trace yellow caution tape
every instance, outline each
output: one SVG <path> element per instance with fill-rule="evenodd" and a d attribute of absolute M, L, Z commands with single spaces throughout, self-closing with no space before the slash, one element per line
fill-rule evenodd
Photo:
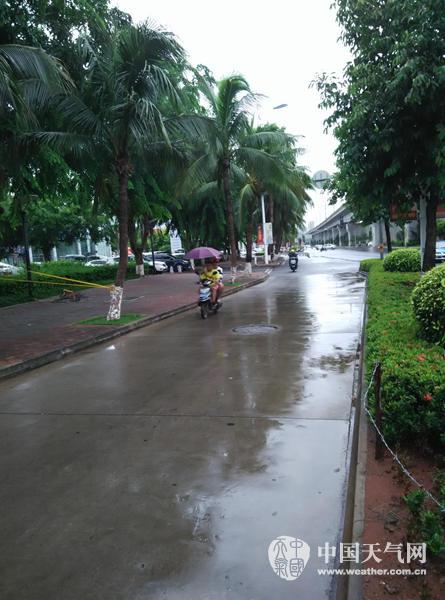
<path fill-rule="evenodd" d="M 27 283 L 47 285 L 66 286 L 66 284 L 64 283 L 55 282 L 51 282 L 39 280 L 15 279 L 15 278 L 6 277 L 1 281 L 9 281 L 23 283 Z M 84 283 L 80 284 L 76 284 L 80 287 L 91 287 L 91 284 L 87 283 Z M 108 286 L 99 286 L 102 287 L 106 287 L 108 290 Z"/>
<path fill-rule="evenodd" d="M 113 286 L 111 285 L 103 285 L 91 282 L 87 282 L 80 280 L 54 275 L 38 271 L 39 272 L 33 271 L 29 271 L 32 273 L 40 276 L 44 276 L 48 277 L 72 282 L 90 287 L 95 287 L 109 289 Z"/>

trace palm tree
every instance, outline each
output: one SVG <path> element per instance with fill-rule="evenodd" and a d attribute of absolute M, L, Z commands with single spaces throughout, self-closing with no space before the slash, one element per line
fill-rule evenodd
<path fill-rule="evenodd" d="M 0 45 L 0 116 L 3 120 L 7 116 L 23 113 L 28 114 L 35 104 L 42 100 L 44 92 L 59 90 L 61 87 L 70 85 L 70 78 L 58 60 L 48 54 L 42 49 L 14 44 Z"/>
<path fill-rule="evenodd" d="M 13 44 L 0 45 L 0 188 L 4 186 L 8 180 L 16 192 L 21 185 L 23 167 L 30 157 L 34 158 L 38 152 L 38 148 L 29 148 L 30 144 L 24 144 L 24 137 L 37 122 L 36 113 L 54 94 L 66 92 L 72 88 L 72 83 L 61 63 L 41 49 Z"/>
<path fill-rule="evenodd" d="M 292 193 L 287 193 L 285 189 L 277 190 L 272 192 L 274 199 L 274 222 L 275 252 L 279 252 L 284 241 L 294 242 L 297 228 L 302 228 L 304 224 L 304 217 L 307 206 L 312 202 L 306 190 L 312 189 L 311 179 L 303 169 L 299 168 L 292 172 L 288 186 Z"/>
<path fill-rule="evenodd" d="M 242 215 L 246 222 L 246 262 L 247 272 L 251 270 L 254 223 L 255 216 L 257 216 L 261 195 L 267 195 L 271 220 L 272 220 L 272 211 L 275 216 L 278 210 L 282 214 L 285 206 L 289 208 L 289 222 L 294 223 L 294 213 L 299 215 L 302 222 L 305 209 L 305 205 L 309 199 L 305 189 L 311 187 L 309 176 L 305 176 L 304 170 L 298 166 L 296 160 L 301 151 L 296 145 L 296 138 L 274 124 L 268 124 L 263 126 L 255 128 L 251 126 L 248 133 L 247 142 L 256 134 L 261 134 L 262 149 L 269 157 L 268 168 L 264 170 L 264 164 L 259 171 L 254 164 L 245 164 L 245 180 L 240 191 L 240 198 L 242 209 Z"/>
<path fill-rule="evenodd" d="M 216 182 L 223 194 L 225 205 L 228 235 L 230 245 L 232 276 L 235 276 L 237 261 L 237 246 L 235 232 L 233 195 L 232 188 L 234 175 L 240 176 L 239 165 L 243 165 L 244 171 L 269 172 L 278 169 L 273 157 L 264 151 L 263 145 L 272 139 L 278 141 L 279 134 L 267 132 L 251 132 L 249 111 L 258 98 L 251 90 L 246 80 L 240 75 L 232 75 L 220 81 L 215 88 L 203 78 L 199 77 L 200 89 L 209 104 L 208 117 L 200 117 L 205 123 L 205 146 L 201 154 L 191 165 L 188 171 L 188 179 L 197 191 L 204 183 Z"/>
<path fill-rule="evenodd" d="M 135 158 L 144 153 L 144 148 L 161 138 L 164 144 L 170 144 L 160 105 L 177 101 L 178 97 L 168 71 L 168 65 L 182 60 L 183 50 L 171 34 L 151 24 L 145 23 L 137 26 L 129 25 L 110 34 L 110 40 L 96 51 L 85 39 L 84 45 L 86 70 L 84 84 L 80 95 L 72 95 L 61 100 L 56 107 L 66 126 L 65 132 L 47 132 L 41 135 L 50 143 L 58 145 L 65 149 L 69 146 L 76 148 L 77 152 L 95 161 L 97 155 L 108 162 L 109 172 L 113 171 L 117 180 L 119 235 L 119 262 L 108 315 L 109 320 L 119 319 L 128 258 L 128 187 Z"/>

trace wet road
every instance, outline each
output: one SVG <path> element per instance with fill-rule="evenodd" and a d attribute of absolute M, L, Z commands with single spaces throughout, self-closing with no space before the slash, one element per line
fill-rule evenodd
<path fill-rule="evenodd" d="M 315 572 L 325 564 L 317 555 L 317 547 L 338 542 L 344 501 L 353 366 L 362 318 L 363 284 L 356 273 L 357 263 L 315 257 L 301 260 L 297 274 L 282 266 L 267 282 L 225 300 L 222 312 L 204 322 L 193 311 L 125 336 L 119 340 L 0 384 L 0 507 L 0 597 L 4 600 L 139 600 L 311 599 L 328 598 L 333 589 L 332 580 Z M 300 579 L 290 582 L 278 578 L 268 563 L 267 548 L 278 535 L 298 536 L 311 546 L 311 558 Z M 247 324 L 275 325 L 261 333 L 232 330 Z"/>

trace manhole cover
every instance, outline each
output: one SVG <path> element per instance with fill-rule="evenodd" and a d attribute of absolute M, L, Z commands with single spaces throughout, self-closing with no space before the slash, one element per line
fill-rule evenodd
<path fill-rule="evenodd" d="M 233 328 L 232 331 L 238 334 L 246 335 L 267 334 L 275 332 L 279 329 L 277 326 L 268 324 L 248 324 L 250 325 L 245 325 Z"/>

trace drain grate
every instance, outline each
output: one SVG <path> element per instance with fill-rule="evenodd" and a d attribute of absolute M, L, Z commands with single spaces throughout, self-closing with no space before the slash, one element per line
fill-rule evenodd
<path fill-rule="evenodd" d="M 276 332 L 279 328 L 278 326 L 269 324 L 249 324 L 247 325 L 239 326 L 232 329 L 233 333 L 244 335 L 248 335 L 267 334 Z"/>

